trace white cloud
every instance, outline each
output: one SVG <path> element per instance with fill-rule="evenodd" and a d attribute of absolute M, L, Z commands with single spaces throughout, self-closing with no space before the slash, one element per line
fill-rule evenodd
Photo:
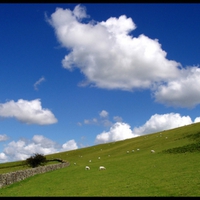
<path fill-rule="evenodd" d="M 83 6 L 78 5 L 74 8 L 73 13 L 73 15 L 77 17 L 76 18 L 81 20 L 81 19 L 89 17 L 86 13 L 86 8 Z"/>
<path fill-rule="evenodd" d="M 42 77 L 37 81 L 35 82 L 34 87 L 35 90 L 38 90 L 38 87 L 36 86 L 40 85 L 44 80 L 45 82 L 45 78 L 43 77 Z"/>
<path fill-rule="evenodd" d="M 166 59 L 166 52 L 162 50 L 158 40 L 153 40 L 142 34 L 138 37 L 133 37 L 128 34 L 136 28 L 136 26 L 132 20 L 123 15 L 118 18 L 112 17 L 105 21 L 93 23 L 80 23 L 77 19 L 69 9 L 58 8 L 51 16 L 50 22 L 55 29 L 57 37 L 60 42 L 63 46 L 72 50 L 65 58 L 62 63 L 66 69 L 70 69 L 77 67 L 84 73 L 87 79 L 87 82 L 101 88 L 114 89 L 131 90 L 134 88 L 149 88 L 153 82 L 157 81 L 166 80 L 176 76 L 178 72 L 177 66 L 179 66 L 179 63 Z"/>
<path fill-rule="evenodd" d="M 95 118 L 91 119 L 86 119 L 84 120 L 84 124 L 98 124 L 98 120 Z"/>
<path fill-rule="evenodd" d="M 62 151 L 73 150 L 78 148 L 77 143 L 76 144 L 75 140 L 70 140 L 68 141 L 62 145 Z"/>
<path fill-rule="evenodd" d="M 104 118 L 108 116 L 108 112 L 104 110 L 102 110 L 99 115 L 101 116 L 99 117 L 104 117 Z"/>
<path fill-rule="evenodd" d="M 5 141 L 9 139 L 7 135 L 5 134 L 1 135 L 0 136 L 0 142 L 3 141 Z"/>
<path fill-rule="evenodd" d="M 83 123 L 89 125 L 102 125 L 106 127 L 109 127 L 113 125 L 113 123 L 108 119 L 107 118 L 109 114 L 107 111 L 103 110 L 99 113 L 99 117 L 101 118 L 86 119 L 85 119 Z M 80 122 L 79 121 L 78 125 L 82 124 Z"/>
<path fill-rule="evenodd" d="M 182 116 L 178 113 L 170 113 L 168 114 L 164 114 L 162 115 L 156 114 L 152 116 L 151 117 L 145 124 L 139 127 L 134 128 L 133 131 L 134 134 L 142 135 L 145 134 L 157 132 L 174 128 L 186 125 L 193 123 L 190 117 L 188 116 Z"/>
<path fill-rule="evenodd" d="M 196 117 L 198 118 L 195 118 L 194 123 L 196 123 L 200 122 L 200 117 Z"/>
<path fill-rule="evenodd" d="M 173 60 L 166 59 L 167 54 L 162 48 L 157 39 L 152 39 L 142 34 L 137 37 L 133 37 L 130 33 L 136 29 L 136 26 L 132 19 L 122 15 L 117 18 L 111 17 L 105 21 L 99 22 L 91 21 L 87 23 L 80 22 L 87 17 L 85 6 L 77 5 L 74 10 L 57 8 L 48 21 L 54 29 L 58 40 L 63 47 L 67 48 L 70 52 L 62 61 L 63 67 L 69 70 L 75 68 L 79 68 L 81 72 L 85 75 L 86 80 L 80 83 L 80 87 L 88 85 L 108 89 L 118 89 L 131 91 L 137 89 L 149 89 L 152 91 L 156 101 L 170 106 L 191 107 L 200 103 L 200 80 L 200 75 L 198 67 L 191 67 L 187 69 L 182 68 L 181 64 Z"/>
<path fill-rule="evenodd" d="M 100 134 L 96 136 L 95 143 L 105 143 L 115 141 L 122 140 L 138 136 L 133 134 L 129 124 L 121 122 L 116 122 L 110 129 L 108 132 L 103 132 Z"/>
<path fill-rule="evenodd" d="M 178 113 L 170 113 L 166 114 L 156 114 L 152 116 L 151 117 L 145 124 L 139 127 L 135 127 L 132 131 L 131 128 L 127 123 L 117 122 L 112 126 L 108 132 L 103 132 L 96 136 L 95 143 L 105 143 L 115 141 L 122 140 L 147 134 L 153 133 L 178 127 L 191 124 L 193 123 L 190 117 L 188 116 L 182 116 Z M 196 122 L 200 122 L 200 117 L 198 117 L 194 120 L 194 124 Z"/>
<path fill-rule="evenodd" d="M 74 140 L 70 140 L 65 143 L 62 145 L 58 144 L 55 142 L 41 135 L 34 135 L 32 139 L 30 140 L 21 139 L 17 141 L 13 141 L 8 144 L 4 149 L 2 153 L 0 153 L 0 162 L 16 161 L 20 160 L 24 160 L 36 153 L 39 153 L 44 155 L 56 153 L 69 150 L 77 149 L 78 147 L 75 141 Z"/>
<path fill-rule="evenodd" d="M 183 107 L 193 107 L 200 103 L 200 68 L 196 67 L 189 67 L 181 70 L 180 76 L 175 79 L 170 81 L 166 84 L 160 85 L 155 92 L 155 95 L 156 101 L 163 103 L 163 104 L 176 106 Z"/>
<path fill-rule="evenodd" d="M 0 153 L 0 162 L 7 162 L 8 160 L 7 155 L 6 157 L 5 153 Z"/>
<path fill-rule="evenodd" d="M 15 102 L 12 100 L 3 104 L 0 104 L 0 116 L 3 117 L 13 117 L 20 121 L 21 122 L 28 124 L 32 124 L 45 125 L 52 124 L 57 122 L 57 120 L 51 111 L 47 109 L 43 109 L 41 105 L 40 99 L 36 99 L 31 101 L 23 100 L 24 99 L 20 99 L 16 102 Z"/>

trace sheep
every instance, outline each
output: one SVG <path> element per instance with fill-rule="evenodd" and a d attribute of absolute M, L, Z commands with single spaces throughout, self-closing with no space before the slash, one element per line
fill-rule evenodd
<path fill-rule="evenodd" d="M 129 153 L 129 151 L 126 152 Z"/>
<path fill-rule="evenodd" d="M 88 161 L 91 162 L 91 160 Z"/>
<path fill-rule="evenodd" d="M 134 150 L 131 151 L 134 152 Z"/>
<path fill-rule="evenodd" d="M 85 170 L 90 170 L 90 168 L 91 167 L 87 166 L 86 165 Z"/>
<path fill-rule="evenodd" d="M 75 165 L 76 165 L 75 161 L 74 164 Z"/>
<path fill-rule="evenodd" d="M 107 169 L 103 166 L 100 166 L 99 169 L 100 170 L 104 170 Z"/>
<path fill-rule="evenodd" d="M 97 158 L 100 159 L 100 157 Z"/>
<path fill-rule="evenodd" d="M 137 151 L 141 150 L 139 149 L 138 147 Z"/>
<path fill-rule="evenodd" d="M 151 153 L 155 153 L 155 150 L 151 150 Z"/>

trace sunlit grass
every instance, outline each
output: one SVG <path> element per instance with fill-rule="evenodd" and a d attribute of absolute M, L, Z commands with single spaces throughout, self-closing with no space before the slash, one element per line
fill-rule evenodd
<path fill-rule="evenodd" d="M 198 148 L 194 151 L 190 151 L 190 144 L 198 144 L 199 138 L 200 123 L 190 125 L 167 131 L 147 135 L 118 142 L 103 144 L 71 151 L 54 154 L 45 156 L 48 158 L 60 158 L 70 162 L 70 166 L 65 168 L 33 176 L 22 181 L 5 187 L 0 189 L 0 196 L 161 196 L 200 196 L 199 159 L 200 157 Z M 181 149 L 187 145 L 186 152 L 176 152 L 177 148 Z M 106 166 L 106 170 L 100 172 L 98 169 L 100 165 Z M 85 170 L 86 165 L 90 166 L 91 170 Z M 155 150 L 155 154 L 150 152 L 151 148 Z M 173 149 L 172 153 L 168 153 L 169 149 Z M 7 164 L 0 164 L 0 168 L 3 165 Z M 140 150 L 136 151 L 138 147 Z M 88 163 L 90 159 L 92 162 Z"/>

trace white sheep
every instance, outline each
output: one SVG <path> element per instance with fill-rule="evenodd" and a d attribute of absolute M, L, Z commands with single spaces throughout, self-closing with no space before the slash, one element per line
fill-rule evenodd
<path fill-rule="evenodd" d="M 99 169 L 100 170 L 104 170 L 107 169 L 103 166 L 100 166 Z"/>
<path fill-rule="evenodd" d="M 85 170 L 90 170 L 90 168 L 91 167 L 87 166 L 86 165 Z"/>
<path fill-rule="evenodd" d="M 129 153 L 129 151 L 126 152 Z"/>
<path fill-rule="evenodd" d="M 91 160 L 88 161 L 91 162 Z"/>
<path fill-rule="evenodd" d="M 73 164 L 76 165 L 76 163 Z"/>
<path fill-rule="evenodd" d="M 134 152 L 134 150 L 131 151 Z"/>
<path fill-rule="evenodd" d="M 100 159 L 100 157 L 97 158 Z"/>
<path fill-rule="evenodd" d="M 139 149 L 138 147 L 137 151 L 141 150 Z"/>
<path fill-rule="evenodd" d="M 151 153 L 155 153 L 155 150 L 151 150 Z"/>

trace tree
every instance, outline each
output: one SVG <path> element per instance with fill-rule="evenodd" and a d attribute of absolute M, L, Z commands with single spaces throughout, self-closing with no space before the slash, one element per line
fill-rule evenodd
<path fill-rule="evenodd" d="M 34 167 L 32 168 L 39 166 L 40 165 L 44 165 L 47 161 L 45 156 L 41 154 L 35 153 L 34 155 L 26 159 L 26 164 L 29 166 Z"/>

